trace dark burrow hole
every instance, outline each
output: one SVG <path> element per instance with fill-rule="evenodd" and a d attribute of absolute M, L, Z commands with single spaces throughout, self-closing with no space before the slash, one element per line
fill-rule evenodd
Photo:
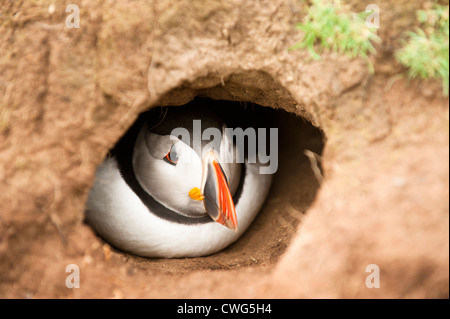
<path fill-rule="evenodd" d="M 272 185 L 263 206 L 256 218 L 244 234 L 235 242 L 223 250 L 205 257 L 181 258 L 172 259 L 140 257 L 114 248 L 126 261 L 145 268 L 153 266 L 181 270 L 206 269 L 234 269 L 242 267 L 261 265 L 267 265 L 275 263 L 288 247 L 302 219 L 313 202 L 320 186 L 321 170 L 321 156 L 325 141 L 325 137 L 320 129 L 298 116 L 280 109 L 260 106 L 253 103 L 207 99 L 198 97 L 186 105 L 180 106 L 169 106 L 168 108 L 188 108 L 193 106 L 202 105 L 220 116 L 226 122 L 229 127 L 245 127 L 266 128 L 278 128 L 278 170 L 274 173 Z M 140 116 L 116 146 L 121 144 L 134 145 L 133 137 L 141 126 L 144 118 L 150 115 L 155 118 L 162 118 L 167 107 L 155 107 Z M 110 152 L 116 152 L 117 147 Z"/>

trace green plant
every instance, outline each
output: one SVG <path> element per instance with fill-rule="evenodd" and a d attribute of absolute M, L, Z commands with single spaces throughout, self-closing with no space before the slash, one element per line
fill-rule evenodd
<path fill-rule="evenodd" d="M 432 10 L 421 10 L 417 11 L 417 17 L 422 28 L 417 28 L 416 32 L 407 32 L 408 39 L 404 42 L 404 46 L 396 52 L 395 57 L 402 64 L 408 68 L 408 75 L 412 78 L 419 78 L 423 79 L 438 78 L 442 79 L 443 91 L 444 95 L 448 96 L 449 76 L 449 6 L 443 6 L 435 4 Z"/>
<path fill-rule="evenodd" d="M 301 42 L 294 45 L 289 49 L 307 48 L 314 59 L 320 59 L 320 54 L 316 52 L 315 46 L 318 44 L 321 52 L 328 51 L 334 51 L 351 57 L 352 58 L 361 57 L 367 61 L 371 72 L 373 72 L 373 66 L 369 59 L 369 54 L 376 53 L 372 43 L 380 41 L 380 39 L 376 34 L 376 29 L 369 29 L 366 25 L 365 21 L 369 13 L 352 13 L 338 0 L 321 1 L 317 0 L 313 0 L 311 5 L 307 10 L 307 14 L 302 22 L 297 24 L 297 28 L 305 33 Z"/>

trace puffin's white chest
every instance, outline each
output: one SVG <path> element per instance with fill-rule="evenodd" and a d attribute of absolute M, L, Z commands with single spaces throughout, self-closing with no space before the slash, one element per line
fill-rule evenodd
<path fill-rule="evenodd" d="M 236 213 L 240 230 L 234 232 L 215 222 L 199 224 L 186 224 L 168 221 L 153 214 L 128 185 L 121 176 L 115 158 L 108 158 L 97 170 L 96 179 L 89 195 L 86 207 L 86 219 L 101 236 L 116 247 L 138 255 L 150 257 L 191 257 L 208 255 L 219 251 L 234 242 L 244 233 L 260 210 L 266 197 L 270 187 L 272 176 L 259 174 L 259 165 L 246 163 L 245 177 L 241 195 L 236 205 Z"/>

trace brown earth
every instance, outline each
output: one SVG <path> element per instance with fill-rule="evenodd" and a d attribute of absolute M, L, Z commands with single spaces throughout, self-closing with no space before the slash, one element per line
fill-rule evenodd
<path fill-rule="evenodd" d="M 80 8 L 80 29 L 69 29 L 64 26 L 66 1 L 2 1 L 0 8 L 0 298 L 311 298 L 322 297 L 345 298 L 449 298 L 449 119 L 448 98 L 443 98 L 440 83 L 409 81 L 400 76 L 404 70 L 394 62 L 392 54 L 399 45 L 403 32 L 414 27 L 414 11 L 430 4 L 419 1 L 381 1 L 381 43 L 374 58 L 375 75 L 370 75 L 364 62 L 330 54 L 317 61 L 311 61 L 307 52 L 286 50 L 302 37 L 294 27 L 304 14 L 303 3 L 295 1 L 126 1 L 104 2 L 74 1 Z M 156 105 L 182 105 L 198 95 L 215 99 L 248 102 L 286 110 L 293 115 L 279 114 L 283 129 L 280 146 L 280 164 L 270 196 L 261 214 L 243 238 L 227 249 L 209 257 L 186 259 L 149 259 L 137 257 L 115 250 L 98 238 L 83 221 L 84 203 L 97 166 L 108 151 L 142 111 Z M 323 146 L 322 131 L 326 138 L 321 160 L 324 179 L 320 185 L 313 171 L 314 166 L 302 152 L 307 149 L 320 154 Z M 71 290 L 65 286 L 67 264 L 76 264 L 80 266 L 81 288 Z M 366 267 L 369 263 L 380 266 L 380 288 L 366 289 Z M 348 1 L 352 11 L 363 11 L 367 3 Z"/>

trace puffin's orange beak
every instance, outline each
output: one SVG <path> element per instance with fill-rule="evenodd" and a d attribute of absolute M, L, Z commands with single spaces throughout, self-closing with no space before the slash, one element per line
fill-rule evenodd
<path fill-rule="evenodd" d="M 218 159 L 213 152 L 210 152 L 205 159 L 203 166 L 204 185 L 202 196 L 200 189 L 194 188 L 189 192 L 189 196 L 193 199 L 198 200 L 203 200 L 206 212 L 215 221 L 235 231 L 236 233 L 238 225 L 234 202 L 230 192 L 227 179 Z"/>

